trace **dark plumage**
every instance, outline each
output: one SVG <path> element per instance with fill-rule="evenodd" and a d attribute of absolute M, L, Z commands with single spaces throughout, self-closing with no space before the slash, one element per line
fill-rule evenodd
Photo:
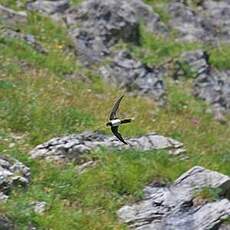
<path fill-rule="evenodd" d="M 118 129 L 121 124 L 129 123 L 133 120 L 131 119 L 125 119 L 121 120 L 117 118 L 117 112 L 119 108 L 120 103 L 124 95 L 122 95 L 115 103 L 110 114 L 109 118 L 109 122 L 105 124 L 108 126 L 111 126 L 111 130 L 116 137 L 122 142 L 125 144 L 128 144 L 123 138 L 121 134 L 119 133 Z"/>

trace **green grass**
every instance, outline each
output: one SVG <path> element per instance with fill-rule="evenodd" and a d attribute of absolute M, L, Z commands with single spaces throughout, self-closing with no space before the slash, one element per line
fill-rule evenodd
<path fill-rule="evenodd" d="M 133 53 L 135 57 L 150 65 L 163 64 L 170 60 L 177 60 L 180 56 L 180 54 L 186 51 L 191 51 L 195 50 L 200 49 L 206 50 L 210 56 L 210 64 L 214 67 L 220 70 L 225 70 L 230 68 L 230 46 L 227 44 L 221 44 L 217 47 L 211 46 L 207 44 L 185 42 L 175 41 L 175 32 L 171 32 L 167 38 L 163 38 L 162 36 L 152 34 L 145 29 L 144 29 L 143 24 L 140 29 L 141 31 L 141 46 L 125 46 Z"/>
<path fill-rule="evenodd" d="M 230 45 L 224 44 L 222 45 L 220 45 L 220 47 L 212 49 L 210 49 L 210 63 L 217 68 L 221 70 L 222 69 L 230 69 Z"/>
<path fill-rule="evenodd" d="M 17 4 L 17 1 L 13 0 L 0 0 L 0 4 L 6 7 L 13 8 L 11 9 L 18 10 L 26 10 L 25 7 L 26 9 L 26 4 L 29 2 L 26 0 L 20 0 L 19 3 L 21 4 Z M 79 4 L 83 1 L 81 0 L 70 0 L 70 5 L 73 5 L 74 6 Z"/>
<path fill-rule="evenodd" d="M 5 213 L 12 218 L 21 229 L 28 229 L 29 222 L 41 229 L 71 229 L 127 229 L 117 218 L 116 212 L 122 205 L 136 201 L 143 197 L 143 189 L 145 185 L 154 181 L 169 183 L 194 165 L 198 165 L 230 175 L 229 165 L 230 131 L 227 126 L 214 121 L 211 115 L 206 113 L 207 105 L 202 101 L 195 99 L 191 94 L 192 79 L 188 78 L 176 85 L 171 79 L 166 79 L 168 103 L 164 108 L 158 108 L 153 100 L 126 95 L 120 109 L 121 116 L 127 117 L 131 116 L 136 118 L 134 122 L 121 128 L 124 137 L 140 135 L 155 131 L 160 134 L 172 137 L 184 143 L 189 158 L 185 160 L 180 160 L 176 157 L 169 156 L 166 151 L 113 151 L 105 149 L 101 149 L 90 154 L 88 158 L 97 160 L 98 165 L 81 175 L 77 175 L 75 165 L 58 165 L 28 158 L 28 152 L 37 145 L 53 137 L 88 130 L 99 130 L 110 134 L 110 130 L 106 128 L 105 124 L 113 102 L 123 91 L 109 86 L 102 82 L 98 76 L 78 64 L 73 54 L 69 49 L 71 45 L 65 28 L 57 25 L 48 18 L 31 13 L 27 24 L 20 28 L 21 32 L 33 34 L 36 38 L 48 51 L 47 55 L 38 53 L 28 45 L 21 41 L 0 38 L 0 148 L 0 152 L 15 157 L 30 167 L 32 176 L 30 185 L 27 190 L 19 188 L 13 190 L 9 199 L 6 204 L 1 206 L 0 212 Z M 165 40 L 142 30 L 142 42 L 140 47 L 127 46 L 139 60 L 151 65 L 162 63 L 170 58 L 176 58 L 182 51 L 200 48 L 201 44 L 191 44 L 175 42 L 171 37 Z M 221 69 L 228 68 L 228 48 L 219 50 L 208 47 L 211 54 L 211 63 Z M 47 201 L 47 209 L 43 215 L 35 214 L 30 204 L 34 201 Z M 65 74 L 76 73 L 76 80 L 65 80 Z M 77 79 L 81 74 L 89 78 L 89 83 Z M 21 136 L 19 141 L 14 135 Z"/>
<path fill-rule="evenodd" d="M 203 200 L 204 201 L 209 202 L 213 202 L 218 200 L 219 199 L 220 199 L 221 190 L 220 188 L 204 187 L 202 190 L 194 193 L 194 198 Z"/>
<path fill-rule="evenodd" d="M 0 0 L 0 4 L 6 7 L 13 8 L 11 9 L 18 10 L 24 10 L 24 7 L 27 1 L 28 0 L 20 0 L 20 4 L 17 4 L 17 1 L 13 0 Z"/>
<path fill-rule="evenodd" d="M 188 43 L 178 42 L 174 41 L 173 34 L 172 36 L 171 34 L 169 38 L 164 38 L 160 36 L 157 36 L 145 30 L 142 25 L 141 30 L 141 47 L 130 47 L 131 51 L 135 54 L 135 56 L 142 60 L 144 62 L 151 65 L 158 64 L 160 64 L 171 59 L 176 58 L 184 51 L 187 51 L 194 50 L 201 47 L 201 45 L 197 43 Z"/>
<path fill-rule="evenodd" d="M 171 1 L 167 0 L 160 1 L 158 0 L 145 0 L 144 2 L 149 5 L 152 6 L 154 12 L 156 13 L 160 16 L 160 20 L 167 25 L 168 21 L 169 23 L 170 17 L 170 16 L 167 9 L 167 4 Z"/>
<path fill-rule="evenodd" d="M 96 168 L 90 170 L 79 177 L 76 173 L 73 165 L 59 167 L 43 162 L 27 162 L 30 166 L 32 170 L 33 179 L 28 191 L 26 193 L 21 189 L 15 190 L 6 205 L 9 215 L 13 217 L 21 229 L 25 229 L 25 223 L 32 222 L 35 226 L 39 226 L 45 229 L 53 228 L 54 229 L 63 229 L 63 223 L 67 229 L 123 229 L 122 225 L 117 222 L 116 217 L 116 211 L 121 205 L 141 198 L 142 196 L 142 190 L 145 184 L 151 182 L 155 179 L 163 182 L 166 175 L 171 179 L 175 179 L 176 175 L 186 169 L 174 158 L 169 158 L 166 152 L 153 151 L 143 152 L 138 151 L 112 152 L 105 150 L 101 150 L 93 153 L 93 157 L 98 159 L 99 162 Z M 41 200 L 47 202 L 47 211 L 42 215 L 35 214 L 31 205 L 34 200 Z M 173 164 L 174 173 L 172 174 L 169 166 Z M 162 170 L 164 168 L 169 170 Z"/>
<path fill-rule="evenodd" d="M 39 53 L 30 46 L 23 41 L 19 41 L 15 39 L 11 39 L 0 36 L 0 44 L 1 52 L 0 59 L 2 57 L 10 59 L 15 59 L 12 65 L 15 65 L 14 62 L 22 60 L 31 65 L 35 68 L 40 68 L 45 69 L 51 73 L 61 76 L 72 73 L 80 68 L 80 66 L 76 61 L 73 53 L 68 51 L 72 45 L 67 35 L 66 27 L 59 26 L 49 18 L 41 16 L 35 13 L 30 13 L 28 17 L 28 24 L 20 26 L 20 31 L 25 34 L 30 34 L 34 35 L 38 42 L 40 42 L 42 46 L 48 50 L 48 54 L 43 54 Z"/>

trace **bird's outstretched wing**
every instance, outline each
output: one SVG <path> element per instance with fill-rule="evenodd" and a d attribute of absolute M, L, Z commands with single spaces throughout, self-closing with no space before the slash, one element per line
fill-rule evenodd
<path fill-rule="evenodd" d="M 118 131 L 118 126 L 113 126 L 115 127 L 111 127 L 111 129 L 113 133 L 119 140 L 125 144 L 129 144 L 126 142 L 125 141 L 121 135 Z"/>
<path fill-rule="evenodd" d="M 116 119 L 116 113 L 119 107 L 119 105 L 121 101 L 124 96 L 123 94 L 115 103 L 110 114 L 110 115 L 109 119 L 111 120 Z"/>

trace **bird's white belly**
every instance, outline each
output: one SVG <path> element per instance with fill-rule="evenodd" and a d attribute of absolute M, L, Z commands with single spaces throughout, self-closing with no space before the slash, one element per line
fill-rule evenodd
<path fill-rule="evenodd" d="M 110 121 L 113 127 L 114 126 L 119 126 L 121 124 L 121 120 L 119 119 L 115 119 Z"/>

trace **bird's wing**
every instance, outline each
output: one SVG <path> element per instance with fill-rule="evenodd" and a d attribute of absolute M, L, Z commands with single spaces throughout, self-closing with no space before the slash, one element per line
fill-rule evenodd
<path fill-rule="evenodd" d="M 111 120 L 116 119 L 116 113 L 119 107 L 119 105 L 121 101 L 124 96 L 123 94 L 115 103 L 110 114 L 110 115 L 109 119 Z"/>
<path fill-rule="evenodd" d="M 113 126 L 115 127 L 111 127 L 111 129 L 113 133 L 119 140 L 125 144 L 129 144 L 126 142 L 125 141 L 121 135 L 118 131 L 118 126 Z"/>

